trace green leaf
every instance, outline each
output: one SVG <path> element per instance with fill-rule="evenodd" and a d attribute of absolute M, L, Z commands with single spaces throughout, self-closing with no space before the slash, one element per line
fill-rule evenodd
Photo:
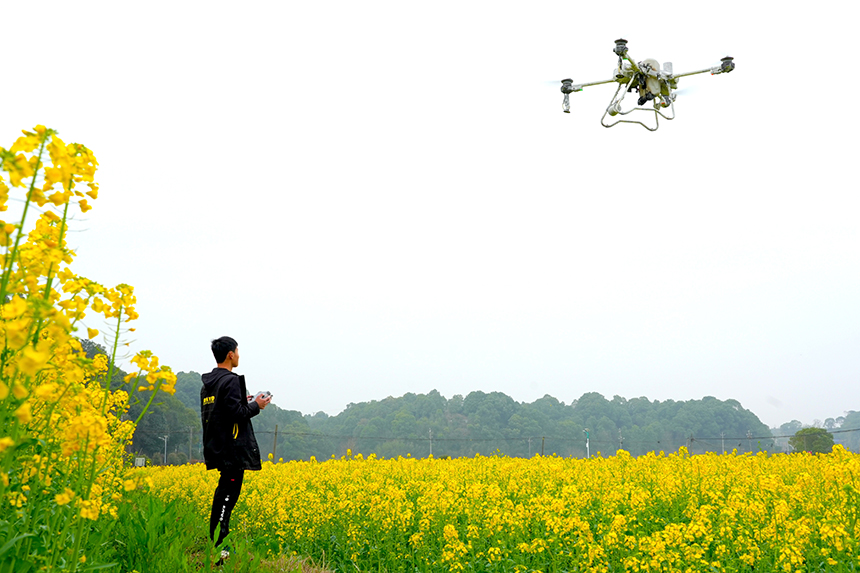
<path fill-rule="evenodd" d="M 79 569 L 80 572 L 91 571 L 112 568 L 117 567 L 120 563 L 108 563 L 104 564 L 96 564 Z"/>
<path fill-rule="evenodd" d="M 0 555 L 2 555 L 10 549 L 19 541 L 25 538 L 30 537 L 35 537 L 35 535 L 31 533 L 26 533 L 18 536 L 10 540 L 0 548 Z"/>

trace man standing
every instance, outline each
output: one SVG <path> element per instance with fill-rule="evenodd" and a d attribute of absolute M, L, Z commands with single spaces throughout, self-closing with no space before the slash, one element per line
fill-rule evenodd
<path fill-rule="evenodd" d="M 229 533 L 230 516 L 240 493 L 245 470 L 259 471 L 261 467 L 260 453 L 255 437 L 251 420 L 271 402 L 271 396 L 264 398 L 260 396 L 249 402 L 244 377 L 232 372 L 239 364 L 238 344 L 234 339 L 225 336 L 212 341 L 211 347 L 217 366 L 211 372 L 202 375 L 201 404 L 204 456 L 207 470 L 219 469 L 220 477 L 214 496 L 210 521 L 210 536 L 217 548 Z M 230 554 L 226 547 L 222 551 L 220 564 Z M 215 541 L 215 530 L 220 523 L 220 533 Z"/>

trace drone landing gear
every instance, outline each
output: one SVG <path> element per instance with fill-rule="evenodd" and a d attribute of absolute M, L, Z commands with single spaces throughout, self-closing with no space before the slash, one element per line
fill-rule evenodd
<path fill-rule="evenodd" d="M 650 131 L 656 131 L 659 127 L 659 116 L 667 120 L 672 120 L 675 118 L 674 105 L 674 94 L 667 97 L 659 96 L 662 102 L 656 101 L 653 95 L 649 92 L 644 96 L 639 98 L 638 105 L 642 106 L 648 101 L 653 101 L 653 108 L 639 107 L 635 107 L 626 111 L 621 111 L 621 102 L 624 98 L 627 92 L 632 89 L 633 79 L 628 85 L 620 84 L 610 104 L 607 108 L 601 120 L 603 126 L 608 128 L 616 125 L 620 123 L 632 123 L 641 125 Z M 627 115 L 635 111 L 653 112 L 655 117 L 655 126 L 651 127 L 640 121 L 627 119 L 618 119 L 612 123 L 607 124 L 605 121 L 607 115 L 614 117 Z M 660 107 L 667 108 L 671 108 L 671 117 L 663 114 L 660 110 Z M 631 88 L 624 91 L 624 88 Z"/>

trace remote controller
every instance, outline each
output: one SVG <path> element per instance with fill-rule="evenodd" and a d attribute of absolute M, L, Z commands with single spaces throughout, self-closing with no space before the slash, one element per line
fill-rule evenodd
<path fill-rule="evenodd" d="M 247 399 L 248 403 L 255 401 L 257 397 L 261 397 L 265 399 L 271 397 L 272 395 L 270 392 L 266 391 L 264 392 L 258 392 L 256 395 L 252 396 L 247 396 Z"/>

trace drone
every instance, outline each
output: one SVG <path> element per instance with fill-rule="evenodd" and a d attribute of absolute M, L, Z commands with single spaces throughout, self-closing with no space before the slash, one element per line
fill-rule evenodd
<path fill-rule="evenodd" d="M 675 119 L 674 105 L 679 78 L 708 72 L 712 75 L 732 72 L 735 68 L 732 57 L 724 57 L 718 66 L 680 74 L 673 74 L 672 62 L 664 62 L 661 70 L 659 62 L 653 59 L 646 59 L 637 63 L 629 56 L 626 39 L 617 39 L 613 51 L 618 57 L 618 65 L 613 71 L 614 78 L 608 80 L 579 84 L 574 84 L 572 79 L 562 79 L 561 91 L 564 95 L 563 108 L 564 113 L 570 113 L 569 93 L 582 91 L 584 87 L 618 82 L 618 88 L 601 119 L 601 124 L 608 128 L 621 123 L 631 123 L 641 125 L 650 131 L 656 131 L 659 127 L 659 117 L 669 120 Z M 651 127 L 641 121 L 620 118 L 611 123 L 606 123 L 606 117 L 627 116 L 635 111 L 642 111 L 655 114 L 655 126 Z M 621 103 L 625 95 L 636 88 L 638 95 L 637 106 L 622 112 Z M 664 114 L 662 110 L 670 110 L 670 115 Z M 653 108 L 645 107 L 651 101 Z"/>

